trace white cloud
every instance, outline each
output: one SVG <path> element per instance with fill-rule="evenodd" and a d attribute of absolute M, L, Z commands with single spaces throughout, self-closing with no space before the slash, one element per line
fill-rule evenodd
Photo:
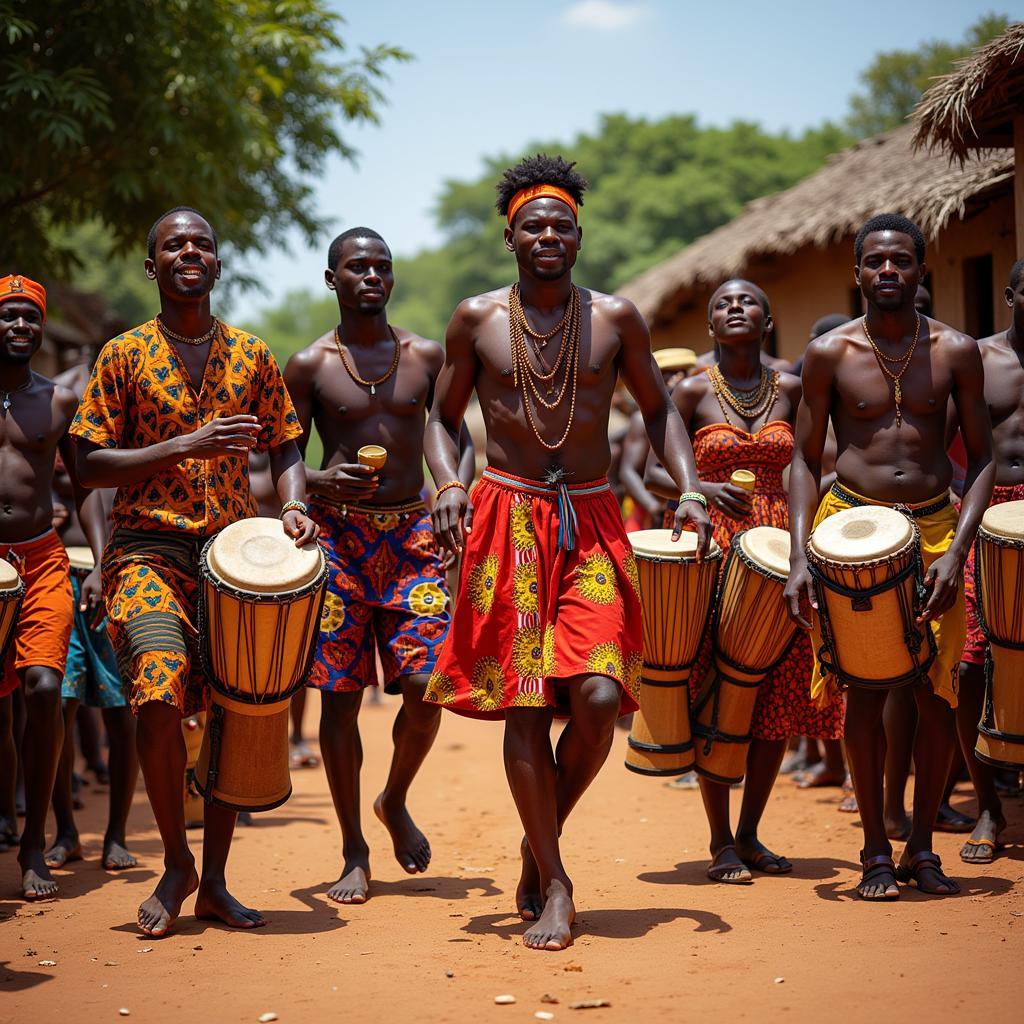
<path fill-rule="evenodd" d="M 590 29 L 601 31 L 612 31 L 631 26 L 646 18 L 649 13 L 647 7 L 641 4 L 622 2 L 614 0 L 579 0 L 566 9 L 562 16 L 563 23 L 571 27 Z"/>

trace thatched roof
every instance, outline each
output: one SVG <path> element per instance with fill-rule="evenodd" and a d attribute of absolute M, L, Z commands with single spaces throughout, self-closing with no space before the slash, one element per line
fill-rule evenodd
<path fill-rule="evenodd" d="M 917 148 L 943 148 L 962 162 L 971 149 L 1012 145 L 1012 123 L 1014 116 L 1024 113 L 1024 22 L 1012 26 L 1001 36 L 982 47 L 956 65 L 955 70 L 939 79 L 924 95 L 911 116 L 914 127 L 913 145 Z"/>
<path fill-rule="evenodd" d="M 699 239 L 673 257 L 652 268 L 617 291 L 634 302 L 649 323 L 671 318 L 693 290 L 740 273 L 757 257 L 791 254 L 808 244 L 823 248 L 857 231 L 867 218 L 881 212 L 897 212 L 913 218 L 930 240 L 952 217 L 965 215 L 968 205 L 1013 178 L 1013 150 L 991 150 L 973 156 L 961 167 L 951 166 L 946 156 L 912 152 L 909 125 L 861 142 L 830 158 L 823 168 L 786 191 L 752 201 L 736 219 Z"/>

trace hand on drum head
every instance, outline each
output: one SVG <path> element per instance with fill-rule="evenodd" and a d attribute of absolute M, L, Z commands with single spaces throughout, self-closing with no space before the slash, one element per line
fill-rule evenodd
<path fill-rule="evenodd" d="M 751 510 L 751 492 L 729 482 L 723 483 L 702 483 L 702 488 L 710 504 L 719 511 L 731 518 L 738 519 L 747 516 Z"/>
<path fill-rule="evenodd" d="M 79 612 L 88 615 L 88 627 L 95 632 L 101 627 L 106 614 L 101 592 L 101 582 L 100 567 L 96 566 L 84 579 L 81 584 L 79 596 Z"/>
<path fill-rule="evenodd" d="M 924 584 L 931 592 L 922 614 L 916 619 L 918 623 L 937 619 L 952 607 L 956 600 L 959 587 L 959 579 L 963 569 L 959 560 L 952 552 L 947 552 L 934 562 L 925 575 Z"/>
<path fill-rule="evenodd" d="M 679 504 L 675 512 L 672 537 L 673 541 L 678 541 L 684 529 L 689 529 L 697 534 L 697 542 L 696 553 L 698 561 L 702 561 L 706 555 L 712 538 L 712 528 L 706 509 L 697 501 L 689 500 Z"/>
<path fill-rule="evenodd" d="M 200 459 L 214 459 L 229 455 L 237 455 L 246 453 L 255 447 L 261 427 L 257 417 L 247 414 L 219 417 L 206 424 L 190 434 L 182 435 L 182 441 L 185 456 Z"/>
<path fill-rule="evenodd" d="M 296 547 L 301 547 L 316 540 L 320 532 L 319 526 L 311 519 L 297 510 L 293 509 L 283 514 L 282 523 L 286 534 L 294 539 Z"/>
<path fill-rule="evenodd" d="M 807 631 L 812 628 L 813 612 L 817 611 L 818 607 L 812 579 L 805 558 L 792 564 L 790 573 L 784 591 L 784 596 L 791 619 Z"/>

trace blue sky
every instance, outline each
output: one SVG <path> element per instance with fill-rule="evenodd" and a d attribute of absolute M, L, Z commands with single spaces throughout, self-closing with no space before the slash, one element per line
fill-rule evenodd
<path fill-rule="evenodd" d="M 516 152 L 534 139 L 571 140 L 577 133 L 593 129 L 601 112 L 621 112 L 654 119 L 671 113 L 694 112 L 704 124 L 724 124 L 738 117 L 758 121 L 770 129 L 800 129 L 843 114 L 860 72 L 880 49 L 905 49 L 933 38 L 959 39 L 970 24 L 989 10 L 1009 11 L 1012 4 L 956 0 L 863 0 L 859 3 L 735 0 L 730 4 L 684 0 L 518 0 L 506 3 L 381 0 L 364 4 L 335 3 L 348 22 L 344 37 L 352 50 L 386 41 L 413 53 L 414 61 L 393 67 L 379 126 L 347 126 L 346 137 L 360 152 L 357 166 L 332 158 L 317 188 L 319 212 L 334 221 L 319 245 L 311 249 L 296 235 L 251 267 L 271 290 L 236 297 L 233 318 L 246 321 L 290 290 L 306 287 L 320 291 L 327 244 L 337 231 L 361 223 L 379 230 L 401 256 L 441 242 L 431 214 L 445 180 L 476 178 L 485 155 Z"/>

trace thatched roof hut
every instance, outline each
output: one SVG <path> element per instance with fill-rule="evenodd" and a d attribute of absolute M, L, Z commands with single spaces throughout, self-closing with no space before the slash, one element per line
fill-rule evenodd
<path fill-rule="evenodd" d="M 951 166 L 946 156 L 912 151 L 910 127 L 903 127 L 863 141 L 829 159 L 823 168 L 786 191 L 752 201 L 737 218 L 700 239 L 619 289 L 618 293 L 632 300 L 653 328 L 670 321 L 704 286 L 713 287 L 729 276 L 750 272 L 753 265 L 793 254 L 807 246 L 823 250 L 856 231 L 870 217 L 880 212 L 899 212 L 917 221 L 930 241 L 954 218 L 965 216 L 1013 178 L 1013 151 L 1000 149 L 969 156 L 962 167 Z M 846 262 L 852 268 L 852 247 Z"/>
<path fill-rule="evenodd" d="M 916 148 L 941 148 L 963 163 L 971 151 L 980 148 L 1009 147 L 1014 145 L 1014 120 L 1024 115 L 1024 22 L 1012 26 L 1001 36 L 975 51 L 970 57 L 958 62 L 954 70 L 941 78 L 925 93 L 912 115 L 914 129 L 913 143 Z"/>

